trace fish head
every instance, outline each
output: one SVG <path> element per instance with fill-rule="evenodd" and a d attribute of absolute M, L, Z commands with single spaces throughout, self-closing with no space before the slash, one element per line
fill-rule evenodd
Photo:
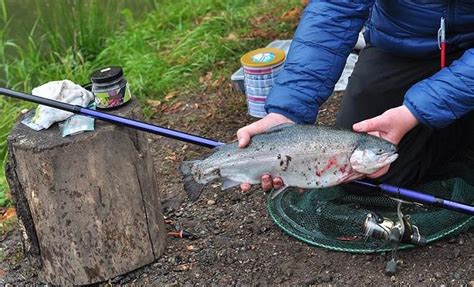
<path fill-rule="evenodd" d="M 397 150 L 397 146 L 383 139 L 373 136 L 366 136 L 357 142 L 357 145 L 351 156 L 350 161 L 352 168 L 358 172 L 364 174 L 371 174 L 395 161 L 398 157 Z"/>

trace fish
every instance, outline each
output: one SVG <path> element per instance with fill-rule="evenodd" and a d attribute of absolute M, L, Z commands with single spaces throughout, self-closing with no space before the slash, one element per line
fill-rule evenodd
<path fill-rule="evenodd" d="M 329 126 L 305 124 L 282 124 L 252 138 L 250 145 L 240 149 L 237 142 L 225 144 L 215 148 L 210 155 L 198 160 L 183 161 L 180 167 L 183 178 L 184 188 L 189 198 L 194 201 L 199 198 L 205 186 L 218 179 L 222 182 L 221 189 L 225 190 L 239 185 L 244 182 L 253 185 L 260 183 L 262 175 L 268 174 L 274 177 L 281 177 L 284 184 L 282 188 L 273 193 L 277 194 L 291 187 L 313 189 L 330 187 L 360 179 L 395 161 L 398 157 L 397 146 L 382 138 L 364 133 L 358 133 L 348 129 Z"/>

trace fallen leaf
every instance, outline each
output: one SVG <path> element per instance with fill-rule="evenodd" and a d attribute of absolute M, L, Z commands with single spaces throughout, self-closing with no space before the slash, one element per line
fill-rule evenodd
<path fill-rule="evenodd" d="M 204 75 L 199 78 L 199 83 L 203 84 L 206 83 L 207 83 L 212 79 L 213 73 L 209 71 L 210 72 L 208 72 Z"/>
<path fill-rule="evenodd" d="M 182 106 L 183 104 L 183 102 L 178 102 L 171 107 L 174 109 L 176 109 Z"/>
<path fill-rule="evenodd" d="M 6 271 L 0 268 L 0 278 L 4 278 L 7 273 Z"/>
<path fill-rule="evenodd" d="M 208 13 L 202 18 L 201 23 L 204 22 L 211 20 L 214 16 L 210 11 L 209 13 Z"/>
<path fill-rule="evenodd" d="M 161 106 L 162 104 L 162 102 L 158 100 L 146 100 L 146 105 L 147 103 L 150 107 L 155 108 L 157 108 Z"/>
<path fill-rule="evenodd" d="M 215 80 L 211 83 L 212 88 L 213 87 L 218 87 L 222 84 L 221 83 L 220 79 L 217 79 Z"/>
<path fill-rule="evenodd" d="M 177 155 L 169 155 L 171 156 L 166 156 L 165 159 L 167 160 L 176 162 L 178 160 Z"/>
<path fill-rule="evenodd" d="M 177 91 L 173 91 L 171 92 L 170 92 L 165 96 L 165 100 L 168 101 L 170 100 L 178 95 Z"/>
<path fill-rule="evenodd" d="M 183 102 L 178 102 L 172 105 L 168 108 L 165 110 L 169 113 L 174 113 L 178 111 L 181 107 L 182 105 L 183 107 Z"/>
<path fill-rule="evenodd" d="M 268 31 L 258 28 L 254 28 L 247 36 L 254 39 L 256 38 L 263 39 L 271 39 L 275 38 L 277 34 L 276 33 L 272 31 Z"/>
<path fill-rule="evenodd" d="M 238 40 L 238 37 L 236 33 L 232 32 L 230 33 L 229 33 L 227 37 L 225 39 L 230 41 L 234 41 Z"/>
<path fill-rule="evenodd" d="M 271 22 L 273 22 L 274 16 L 271 14 L 263 14 L 265 15 L 258 16 L 250 20 L 250 23 L 255 26 L 257 26 Z"/>
<path fill-rule="evenodd" d="M 16 212 L 14 208 L 7 208 L 7 209 L 4 213 L 0 215 L 0 222 L 2 222 L 14 217 L 15 215 L 16 217 Z"/>
<path fill-rule="evenodd" d="M 302 9 L 300 7 L 296 7 L 284 13 L 280 18 L 281 20 L 286 22 L 297 21 L 300 19 Z"/>

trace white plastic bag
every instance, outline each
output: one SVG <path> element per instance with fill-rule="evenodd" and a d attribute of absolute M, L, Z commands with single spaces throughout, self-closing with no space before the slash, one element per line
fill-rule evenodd
<path fill-rule="evenodd" d="M 343 91 L 346 89 L 348 82 L 349 78 L 351 75 L 354 69 L 354 67 L 358 59 L 358 55 L 353 53 L 351 53 L 347 59 L 346 64 L 343 71 L 341 76 L 335 86 L 334 90 L 337 91 Z"/>

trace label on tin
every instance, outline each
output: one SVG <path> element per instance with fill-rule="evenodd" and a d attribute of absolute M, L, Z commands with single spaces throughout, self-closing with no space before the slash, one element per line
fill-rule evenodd
<path fill-rule="evenodd" d="M 251 60 L 255 63 L 268 63 L 274 60 L 275 56 L 275 54 L 271 52 L 266 52 L 262 53 L 259 53 L 251 57 Z"/>
<path fill-rule="evenodd" d="M 94 93 L 95 97 L 95 101 L 98 108 L 111 108 L 119 106 L 129 101 L 131 97 L 131 93 L 129 88 L 127 84 L 120 89 L 118 90 L 113 90 L 108 92 Z"/>

